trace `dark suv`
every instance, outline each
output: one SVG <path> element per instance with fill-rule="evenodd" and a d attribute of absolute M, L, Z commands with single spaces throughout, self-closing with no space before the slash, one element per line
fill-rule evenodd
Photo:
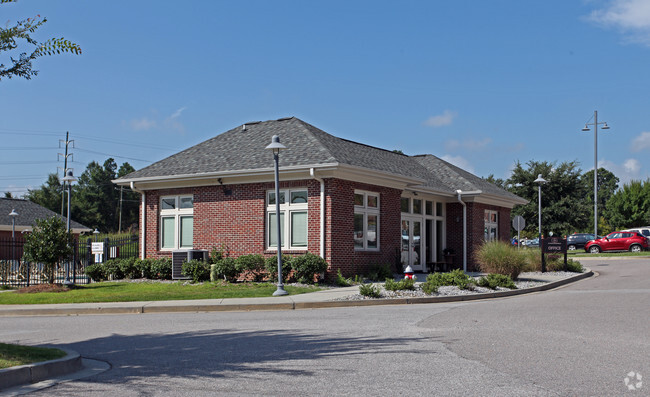
<path fill-rule="evenodd" d="M 595 239 L 594 234 L 580 233 L 575 233 L 568 236 L 567 239 L 567 250 L 573 251 L 579 248 L 584 248 L 587 242 Z"/>

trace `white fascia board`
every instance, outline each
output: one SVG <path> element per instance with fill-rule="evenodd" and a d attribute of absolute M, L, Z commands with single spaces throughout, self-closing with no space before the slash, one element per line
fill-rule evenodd
<path fill-rule="evenodd" d="M 385 186 L 403 190 L 407 187 L 421 185 L 425 181 L 419 178 L 415 178 L 361 167 L 353 166 L 345 164 L 340 164 L 335 177 L 348 180 L 381 186 Z"/>

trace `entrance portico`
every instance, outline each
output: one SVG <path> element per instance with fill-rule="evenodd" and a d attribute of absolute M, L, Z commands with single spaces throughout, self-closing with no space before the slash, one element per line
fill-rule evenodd
<path fill-rule="evenodd" d="M 445 202 L 439 197 L 405 191 L 401 198 L 401 263 L 404 268 L 410 265 L 414 271 L 427 272 L 427 263 L 442 262 L 442 252 L 444 248 L 445 234 Z"/>

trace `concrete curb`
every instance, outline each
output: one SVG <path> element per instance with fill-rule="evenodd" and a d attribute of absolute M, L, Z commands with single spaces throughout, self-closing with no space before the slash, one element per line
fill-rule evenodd
<path fill-rule="evenodd" d="M 88 304 L 43 305 L 36 307 L 23 306 L 14 308 L 8 307 L 0 307 L 0 316 L 84 315 L 93 314 L 135 314 L 191 312 L 289 310 L 350 307 L 409 304 L 442 303 L 489 299 L 520 295 L 548 290 L 592 276 L 593 272 L 589 269 L 584 273 L 549 282 L 541 286 L 517 290 L 491 292 L 467 295 L 382 299 L 346 300 L 332 300 L 330 295 L 326 298 L 315 298 L 317 293 L 302 295 L 268 298 L 226 299 L 191 301 L 108 303 Z"/>
<path fill-rule="evenodd" d="M 64 357 L 59 359 L 30 364 L 13 367 L 0 370 L 0 391 L 16 386 L 26 384 L 39 382 L 44 380 L 78 371 L 82 368 L 82 360 L 80 355 L 76 352 L 65 349 L 60 349 L 68 354 Z"/>

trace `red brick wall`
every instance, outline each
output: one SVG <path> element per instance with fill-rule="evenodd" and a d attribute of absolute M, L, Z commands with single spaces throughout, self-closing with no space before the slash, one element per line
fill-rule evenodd
<path fill-rule="evenodd" d="M 510 217 L 511 209 L 503 207 L 488 205 L 480 203 L 467 202 L 467 262 L 469 271 L 474 271 L 478 270 L 474 262 L 473 257 L 475 251 L 484 241 L 484 214 L 485 210 L 492 210 L 498 212 L 498 239 L 506 241 L 510 241 Z M 455 268 L 462 268 L 463 264 L 463 220 L 462 205 L 459 203 L 447 203 L 447 247 L 452 248 L 456 254 L 453 260 L 453 264 Z M 455 222 L 458 218 L 459 222 Z"/>
<path fill-rule="evenodd" d="M 330 275 L 335 274 L 338 268 L 346 275 L 365 273 L 371 264 L 394 264 L 399 253 L 400 235 L 400 190 L 336 179 L 326 179 L 325 244 L 325 258 L 330 265 Z M 146 192 L 146 257 L 172 256 L 170 252 L 159 250 L 159 205 L 161 196 L 193 194 L 194 200 L 194 249 L 210 249 L 226 244 L 232 257 L 253 253 L 259 253 L 270 257 L 276 252 L 265 250 L 265 196 L 267 191 L 274 188 L 274 183 L 227 185 L 232 195 L 226 196 L 221 186 L 214 186 L 178 189 L 170 189 Z M 380 251 L 355 251 L 353 238 L 354 222 L 354 189 L 380 193 L 380 217 L 379 221 L 380 237 Z M 320 183 L 313 179 L 299 181 L 280 182 L 281 189 L 296 187 L 308 187 L 308 252 L 320 255 Z M 283 253 L 300 255 L 306 251 L 283 251 Z"/>

